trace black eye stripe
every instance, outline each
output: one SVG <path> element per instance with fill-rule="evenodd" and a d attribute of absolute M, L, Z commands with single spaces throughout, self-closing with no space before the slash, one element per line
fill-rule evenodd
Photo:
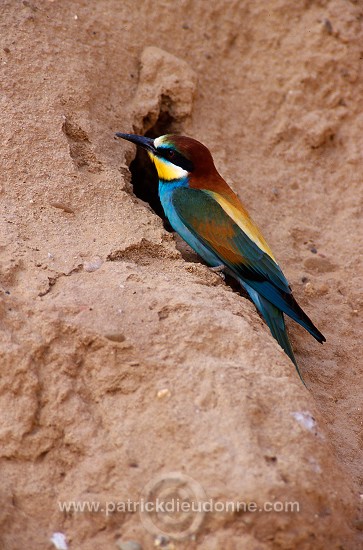
<path fill-rule="evenodd" d="M 192 172 L 194 168 L 193 163 L 176 150 L 168 147 L 158 147 L 157 150 L 157 154 L 158 156 L 167 160 L 189 172 Z"/>

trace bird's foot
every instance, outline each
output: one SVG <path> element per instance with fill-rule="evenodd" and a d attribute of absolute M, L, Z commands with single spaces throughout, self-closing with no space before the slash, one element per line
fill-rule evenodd
<path fill-rule="evenodd" d="M 213 267 L 210 267 L 210 270 L 215 273 L 217 273 L 224 281 L 225 279 L 225 275 L 223 272 L 224 268 L 225 270 L 225 265 L 223 264 Z"/>

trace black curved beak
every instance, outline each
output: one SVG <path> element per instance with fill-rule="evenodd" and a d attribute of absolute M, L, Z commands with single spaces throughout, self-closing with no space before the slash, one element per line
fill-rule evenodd
<path fill-rule="evenodd" d="M 126 134 L 117 132 L 115 135 L 118 137 L 122 138 L 135 144 L 155 154 L 156 153 L 156 149 L 154 146 L 154 140 L 150 138 L 148 138 L 144 136 L 132 134 Z"/>

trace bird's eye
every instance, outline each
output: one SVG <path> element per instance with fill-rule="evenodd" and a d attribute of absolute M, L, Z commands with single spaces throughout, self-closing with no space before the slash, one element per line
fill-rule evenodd
<path fill-rule="evenodd" d="M 168 156 L 170 159 L 174 158 L 175 154 L 174 150 L 170 149 L 169 151 L 168 149 Z"/>

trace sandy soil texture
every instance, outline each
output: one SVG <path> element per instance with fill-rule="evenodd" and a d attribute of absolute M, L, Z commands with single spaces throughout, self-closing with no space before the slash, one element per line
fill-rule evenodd
<path fill-rule="evenodd" d="M 362 336 L 363 6 L 361 2 L 334 0 L 294 2 L 286 0 L 251 1 L 77 0 L 2 0 L 0 8 L 1 119 L 0 316 L 0 547 L 9 550 L 49 548 L 144 550 L 153 548 L 218 550 L 325 549 L 361 549 L 362 520 L 359 513 L 362 489 Z M 288 323 L 290 336 L 307 388 L 301 384 L 293 367 L 248 300 L 200 262 L 197 256 L 164 227 L 150 170 L 131 144 L 113 138 L 115 131 L 157 134 L 176 131 L 195 137 L 209 146 L 219 170 L 239 195 L 263 231 L 291 284 L 297 299 L 328 340 L 323 347 L 295 323 Z M 117 509 L 115 504 L 176 496 L 182 500 L 194 498 L 253 503 L 263 512 L 229 510 L 169 515 Z M 265 503 L 298 503 L 300 510 L 264 510 Z M 88 503 L 83 511 L 59 509 L 66 502 Z"/>

